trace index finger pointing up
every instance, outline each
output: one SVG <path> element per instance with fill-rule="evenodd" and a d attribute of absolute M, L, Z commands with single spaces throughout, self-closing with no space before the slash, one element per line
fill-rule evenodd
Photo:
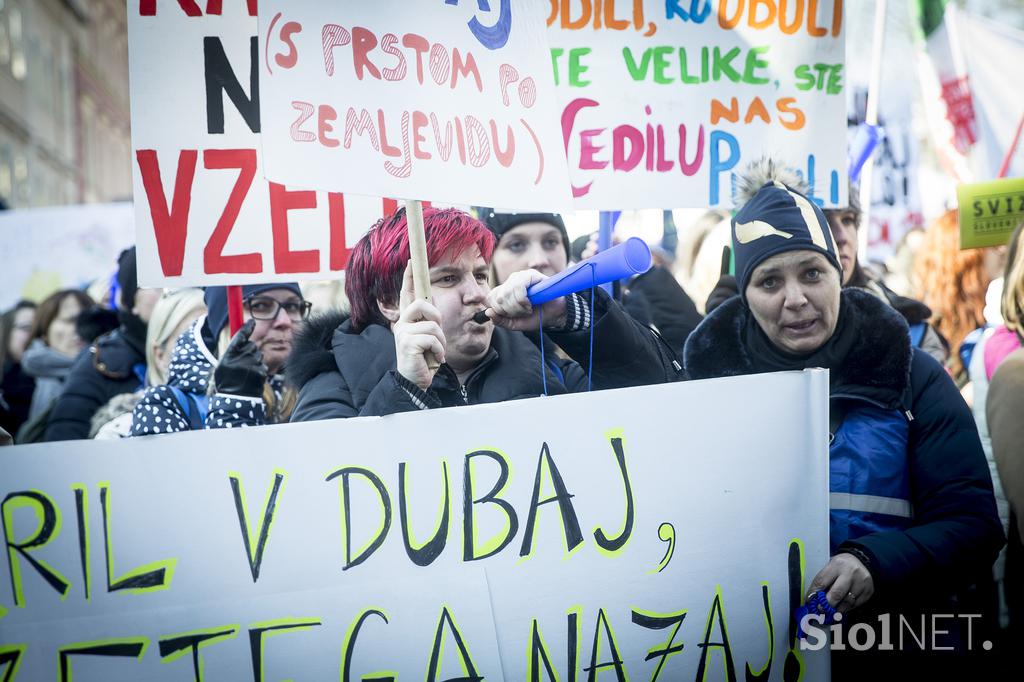
<path fill-rule="evenodd" d="M 403 273 L 403 278 L 399 303 L 399 313 L 403 312 L 416 299 L 414 282 L 412 272 L 412 266 L 411 261 L 408 261 Z"/>

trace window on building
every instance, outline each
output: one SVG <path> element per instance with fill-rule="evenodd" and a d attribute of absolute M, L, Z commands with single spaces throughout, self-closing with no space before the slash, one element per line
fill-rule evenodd
<path fill-rule="evenodd" d="M 13 77 L 18 80 L 24 80 L 27 74 L 27 61 L 25 51 L 25 44 L 22 31 L 22 16 L 20 10 L 12 5 L 8 12 L 8 31 L 11 55 L 10 66 Z"/>

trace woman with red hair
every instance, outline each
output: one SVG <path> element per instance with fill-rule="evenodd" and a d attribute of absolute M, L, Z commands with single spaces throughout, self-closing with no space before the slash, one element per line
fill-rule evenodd
<path fill-rule="evenodd" d="M 355 245 L 346 270 L 346 293 L 352 309 L 349 319 L 336 314 L 316 318 L 299 336 L 287 372 L 300 393 L 291 421 L 386 414 L 421 409 L 482 403 L 587 390 L 587 372 L 574 360 L 548 357 L 542 364 L 541 351 L 522 331 L 537 331 L 542 311 L 544 332 L 572 357 L 587 363 L 591 326 L 594 334 L 593 387 L 621 387 L 663 382 L 674 378 L 671 362 L 650 330 L 636 323 L 604 292 L 597 288 L 593 311 L 584 296 L 574 294 L 545 303 L 538 312 L 526 298 L 526 289 L 546 276 L 532 269 L 512 274 L 493 291 L 487 282 L 495 237 L 480 221 L 457 209 L 425 209 L 424 218 L 432 301 L 415 300 L 410 271 L 405 209 L 379 222 Z M 431 354 L 441 365 L 435 369 L 427 360 Z M 487 310 L 484 322 L 478 313 Z"/>

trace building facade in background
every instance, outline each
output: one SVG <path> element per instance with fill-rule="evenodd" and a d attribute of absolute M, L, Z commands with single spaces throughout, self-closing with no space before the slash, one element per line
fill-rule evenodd
<path fill-rule="evenodd" d="M 123 0 L 0 0 L 0 197 L 10 209 L 123 200 L 131 199 L 131 184 L 126 5 Z"/>

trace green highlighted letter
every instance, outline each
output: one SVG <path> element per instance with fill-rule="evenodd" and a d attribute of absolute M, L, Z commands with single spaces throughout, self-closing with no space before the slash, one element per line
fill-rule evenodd
<path fill-rule="evenodd" d="M 599 609 L 595 629 L 590 666 L 583 669 L 588 673 L 588 682 L 595 682 L 602 668 L 613 667 L 617 677 L 618 682 L 628 682 L 628 676 L 619 652 L 614 633 L 603 609 Z M 602 624 L 606 635 L 611 655 L 611 660 L 605 662 L 597 663 L 600 656 Z"/>
<path fill-rule="evenodd" d="M 276 508 L 276 503 L 285 478 L 285 472 L 275 471 L 274 479 L 268 491 L 258 537 L 254 543 L 254 535 L 247 521 L 244 492 L 239 474 L 231 474 L 229 478 L 242 534 L 244 545 L 254 584 L 258 579 L 264 552 L 268 539 Z"/>
<path fill-rule="evenodd" d="M 443 484 L 444 488 L 439 521 L 434 536 L 427 542 L 419 548 L 414 547 L 407 509 L 406 476 L 406 462 L 399 463 L 399 495 L 400 517 L 405 548 L 408 555 L 416 566 L 426 566 L 433 562 L 441 553 L 446 545 L 449 527 L 450 509 L 450 498 L 448 470 L 446 462 L 442 461 Z"/>
<path fill-rule="evenodd" d="M 510 466 L 504 455 L 492 450 L 480 450 L 469 454 L 465 457 L 463 516 L 464 534 L 464 561 L 472 561 L 487 558 L 499 552 L 511 542 L 518 530 L 518 518 L 511 504 L 498 497 L 510 480 Z M 474 522 L 474 504 L 492 503 L 500 507 L 507 517 L 506 530 L 503 537 L 499 534 L 480 550 L 481 554 L 477 556 Z M 473 470 L 473 459 L 478 457 L 488 457 L 498 463 L 500 470 L 499 478 L 488 493 L 479 499 L 474 499 Z"/>
<path fill-rule="evenodd" d="M 644 660 L 648 661 L 660 656 L 660 660 L 650 682 L 655 682 L 659 677 L 664 666 L 668 659 L 682 651 L 685 646 L 681 643 L 673 647 L 674 639 L 686 616 L 686 610 L 675 613 L 664 614 L 648 612 L 632 609 L 632 622 L 644 628 L 660 630 L 674 625 L 667 642 L 662 643 L 661 648 L 652 647 L 648 652 Z"/>
<path fill-rule="evenodd" d="M 59 534 L 61 522 L 59 510 L 50 498 L 41 492 L 32 490 L 9 493 L 0 504 L 0 523 L 2 523 L 12 590 L 15 606 L 25 607 L 20 563 L 15 560 L 14 552 L 19 553 L 64 599 L 70 588 L 70 584 L 63 576 L 40 559 L 35 559 L 29 554 L 30 550 L 41 548 Z M 13 536 L 14 529 L 13 511 L 19 508 L 31 508 L 35 513 L 38 523 L 38 528 L 30 538 L 18 543 Z"/>
<path fill-rule="evenodd" d="M 357 618 L 348 631 L 344 640 L 342 665 L 340 678 L 342 682 L 350 682 L 350 674 L 356 639 L 363 624 L 369 616 L 374 615 L 379 617 L 385 624 L 389 622 L 385 613 L 377 609 L 370 608 L 364 610 Z M 379 671 L 365 675 L 360 679 L 364 682 L 394 682 L 396 677 L 393 673 Z"/>
<path fill-rule="evenodd" d="M 166 636 L 158 641 L 161 663 L 169 663 L 185 655 L 190 650 L 193 666 L 195 682 L 203 682 L 204 664 L 200 649 L 222 640 L 233 639 L 239 631 L 239 625 L 231 625 L 218 628 L 206 629 Z"/>
<path fill-rule="evenodd" d="M 623 443 L 622 430 L 614 430 L 606 434 L 614 451 L 623 481 L 626 500 L 626 511 L 622 530 L 616 538 L 608 538 L 602 529 L 595 529 L 594 535 L 599 548 L 608 553 L 614 553 L 622 549 L 628 541 L 632 531 L 634 520 L 634 507 L 632 490 L 626 465 Z"/>
<path fill-rule="evenodd" d="M 112 592 L 122 590 L 128 590 L 134 593 L 164 589 L 170 586 L 177 559 L 162 560 L 143 565 L 131 570 L 118 578 L 114 578 L 114 562 L 110 529 L 109 498 L 109 483 L 104 482 L 99 484 L 106 556 L 106 569 L 107 591 Z"/>
<path fill-rule="evenodd" d="M 769 650 L 767 663 L 760 671 L 754 672 L 748 663 L 746 663 L 745 670 L 747 682 L 756 682 L 769 679 L 774 656 L 774 629 L 770 601 L 770 592 L 768 582 L 762 583 L 762 598 L 765 615 Z"/>
<path fill-rule="evenodd" d="M 330 481 L 340 475 L 341 483 L 343 514 L 342 522 L 344 527 L 346 560 L 343 570 L 347 570 L 362 563 L 372 555 L 383 543 L 390 528 L 392 514 L 390 497 L 384 484 L 378 476 L 368 469 L 356 467 L 347 467 L 329 474 L 326 480 Z M 382 509 L 382 518 L 380 526 L 376 534 L 359 552 L 355 558 L 352 557 L 350 479 L 352 475 L 360 475 L 367 479 L 374 487 L 378 493 Z"/>
<path fill-rule="evenodd" d="M 59 682 L 72 682 L 71 659 L 72 655 L 83 655 L 113 657 L 131 657 L 139 659 L 143 656 L 148 645 L 148 638 L 136 638 L 114 639 L 78 643 L 62 647 L 58 651 L 59 674 L 58 678 Z"/>
<path fill-rule="evenodd" d="M 322 624 L 320 620 L 310 619 L 305 620 L 285 618 L 251 625 L 248 631 L 253 668 L 254 682 L 264 682 L 263 667 L 263 648 L 264 635 L 276 635 L 288 630 L 305 630 Z"/>
<path fill-rule="evenodd" d="M 561 680 L 556 668 L 552 665 L 547 646 L 544 642 L 536 619 L 532 619 L 532 628 L 528 652 L 529 665 L 527 682 L 542 682 L 540 666 L 543 663 L 547 681 L 557 682 Z M 567 613 L 567 682 L 575 682 L 578 657 L 579 653 L 579 608 L 575 607 Z"/>
<path fill-rule="evenodd" d="M 560 473 L 551 457 L 547 443 L 543 443 L 538 462 L 531 504 L 525 528 L 523 541 L 519 556 L 528 556 L 533 551 L 533 538 L 538 509 L 541 505 L 553 502 L 558 503 L 565 538 L 566 552 L 570 552 L 582 542 L 582 535 L 577 517 L 571 501 L 572 495 L 567 491 Z M 540 500 L 541 490 L 546 469 L 555 493 L 552 497 Z"/>
<path fill-rule="evenodd" d="M 697 645 L 702 649 L 695 679 L 703 681 L 707 677 L 707 662 L 708 652 L 711 647 L 721 648 L 724 661 L 726 678 L 728 682 L 733 682 L 737 680 L 733 658 L 731 652 L 722 600 L 721 585 L 717 587 L 714 599 L 708 615 L 703 642 Z M 721 635 L 721 641 L 711 641 L 712 631 L 715 625 L 716 619 Z"/>
<path fill-rule="evenodd" d="M 444 627 L 446 622 L 458 649 L 459 658 L 465 677 L 457 678 L 460 682 L 479 682 L 484 679 L 477 672 L 463 638 L 448 609 L 444 605 L 437 627 L 427 671 L 427 682 L 437 682 L 444 651 Z"/>
<path fill-rule="evenodd" d="M 27 644 L 17 644 L 15 645 L 4 645 L 0 646 L 0 666 L 6 666 L 6 670 L 1 682 L 13 682 L 20 667 L 21 661 L 27 648 Z"/>

